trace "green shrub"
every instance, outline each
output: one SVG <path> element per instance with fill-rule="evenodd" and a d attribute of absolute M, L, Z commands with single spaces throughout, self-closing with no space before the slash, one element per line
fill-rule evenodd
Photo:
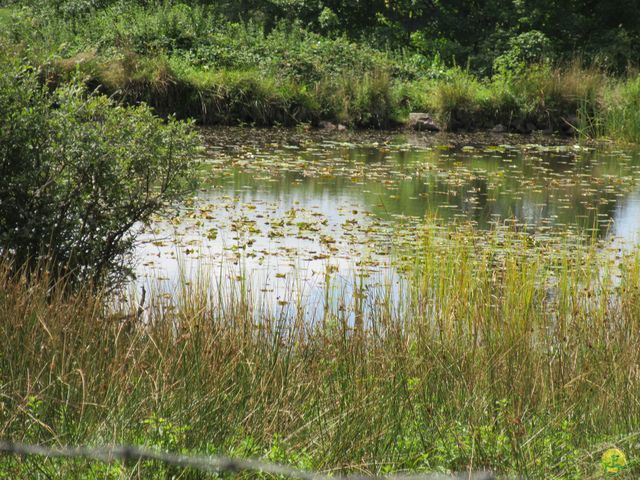
<path fill-rule="evenodd" d="M 545 34 L 539 31 L 533 30 L 519 35 L 509 39 L 509 50 L 496 58 L 493 67 L 495 73 L 508 74 L 513 73 L 517 74 L 522 73 L 527 66 L 546 62 L 550 59 L 551 43 Z"/>
<path fill-rule="evenodd" d="M 395 124 L 401 112 L 398 95 L 395 94 L 392 81 L 388 73 L 383 71 L 375 71 L 366 74 L 361 77 L 346 75 L 333 80 L 325 80 L 316 84 L 314 93 L 320 105 L 321 113 L 321 118 L 352 126 L 370 128 L 384 128 Z"/>
<path fill-rule="evenodd" d="M 596 128 L 594 120 L 602 102 L 602 93 L 607 85 L 605 76 L 596 69 L 585 69 L 576 62 L 565 68 L 553 68 L 547 64 L 531 65 L 517 72 L 511 71 L 494 76 L 490 85 L 495 121 L 514 128 L 527 130 L 526 125 L 533 126 L 537 129 L 542 129 L 589 132 L 590 136 Z"/>
<path fill-rule="evenodd" d="M 102 96 L 89 94 L 77 83 L 67 84 L 50 93 L 38 80 L 38 73 L 29 67 L 21 67 L 5 62 L 0 80 L 0 176 L 3 180 L 0 185 L 0 252 L 11 257 L 17 265 L 37 265 L 47 256 L 58 275 L 68 271 L 76 281 L 90 280 L 97 283 L 120 278 L 129 271 L 125 258 L 132 246 L 137 226 L 167 202 L 177 199 L 189 188 L 198 142 L 197 136 L 188 123 L 177 122 L 171 118 L 165 123 L 144 106 L 125 108 Z"/>

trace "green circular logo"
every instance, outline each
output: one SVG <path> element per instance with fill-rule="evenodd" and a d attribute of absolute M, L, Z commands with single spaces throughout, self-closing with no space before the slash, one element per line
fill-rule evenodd
<path fill-rule="evenodd" d="M 603 468 L 605 473 L 617 473 L 624 469 L 627 464 L 627 460 L 625 455 L 623 451 L 617 448 L 610 448 L 603 453 L 601 460 L 601 464 Z"/>

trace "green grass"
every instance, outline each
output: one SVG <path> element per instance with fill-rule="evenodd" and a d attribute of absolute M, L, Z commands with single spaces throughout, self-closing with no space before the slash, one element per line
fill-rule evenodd
<path fill-rule="evenodd" d="M 637 478 L 640 378 L 637 374 L 640 334 L 640 250 L 618 258 L 592 244 L 561 237 L 541 243 L 509 228 L 482 234 L 461 226 L 444 229 L 429 221 L 411 250 L 398 259 L 410 282 L 397 303 L 389 304 L 387 291 L 342 309 L 329 308 L 322 324 L 310 326 L 299 317 L 289 319 L 256 310 L 262 298 L 246 298 L 238 288 L 215 288 L 215 280 L 205 277 L 183 289 L 172 309 L 159 295 L 151 294 L 147 324 L 135 321 L 135 306 L 127 307 L 88 290 L 70 297 L 48 287 L 47 279 L 11 275 L 5 265 L 0 274 L 0 430 L 5 438 L 42 443 L 136 443 L 172 450 L 262 457 L 305 468 L 370 473 L 401 471 L 461 471 L 484 468 L 534 478 L 599 478 L 599 457 L 606 448 L 616 445 L 630 458 L 630 468 L 621 478 Z M 99 474 L 109 478 L 161 478 L 174 472 L 152 463 L 107 467 L 59 460 L 13 459 L 0 459 L 0 473 L 15 478 L 92 478 Z M 353 312 L 360 316 L 354 327 L 348 319 Z"/>
<path fill-rule="evenodd" d="M 89 13 L 62 15 L 45 8 L 12 8 L 3 10 L 4 27 L 0 39 L 5 53 L 42 67 L 42 79 L 57 84 L 79 75 L 92 87 L 131 103 L 148 102 L 160 113 L 196 118 L 201 124 L 291 125 L 329 121 L 356 127 L 386 128 L 402 124 L 410 111 L 429 111 L 445 130 L 490 129 L 499 124 L 511 131 L 545 130 L 637 142 L 636 93 L 637 75 L 631 73 L 625 78 L 612 78 L 595 68 L 583 68 L 576 62 L 567 66 L 534 65 L 513 71 L 505 70 L 491 78 L 480 78 L 458 67 L 448 68 L 437 58 L 427 63 L 403 52 L 383 52 L 339 38 L 326 38 L 297 27 L 280 25 L 267 34 L 253 24 L 229 23 L 204 7 L 165 3 L 145 7 L 125 2 Z"/>
<path fill-rule="evenodd" d="M 640 142 L 640 77 L 632 77 L 617 86 L 609 95 L 608 107 L 602 116 L 601 122 L 606 133 L 613 138 L 635 143 Z"/>

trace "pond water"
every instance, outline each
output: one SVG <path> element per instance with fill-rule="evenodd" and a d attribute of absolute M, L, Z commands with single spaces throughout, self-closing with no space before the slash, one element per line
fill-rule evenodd
<path fill-rule="evenodd" d="M 270 303 L 268 308 L 284 310 L 310 298 L 316 307 L 311 315 L 320 315 L 326 302 L 349 302 L 358 296 L 354 289 L 371 290 L 383 285 L 387 292 L 398 292 L 403 282 L 391 264 L 399 239 L 410 242 L 415 228 L 427 216 L 444 222 L 470 223 L 479 230 L 508 222 L 517 224 L 538 236 L 570 231 L 577 235 L 596 235 L 624 246 L 637 244 L 640 237 L 640 153 L 636 150 L 625 150 L 607 145 L 589 146 L 562 138 L 476 135 L 421 135 L 391 132 L 355 132 L 331 134 L 288 130 L 226 129 L 202 130 L 208 144 L 199 192 L 183 204 L 173 208 L 146 228 L 136 252 L 138 284 L 150 283 L 169 297 L 186 282 L 203 282 L 213 289 L 239 289 L 244 295 Z M 332 284 L 332 299 L 327 298 L 327 282 Z"/>

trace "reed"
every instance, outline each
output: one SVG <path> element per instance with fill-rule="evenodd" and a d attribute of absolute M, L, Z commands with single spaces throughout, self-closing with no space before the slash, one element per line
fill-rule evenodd
<path fill-rule="evenodd" d="M 28 277 L 4 266 L 0 269 L 0 435 L 17 440 L 48 443 L 136 443 L 169 449 L 263 457 L 307 468 L 375 473 L 489 468 L 533 478 L 591 478 L 598 473 L 598 460 L 603 449 L 616 444 L 630 456 L 629 479 L 637 475 L 640 377 L 638 373 L 640 332 L 640 250 L 617 257 L 600 245 L 564 237 L 541 241 L 510 228 L 481 234 L 466 227 L 442 227 L 429 222 L 411 251 L 396 259 L 407 280 L 401 293 L 384 292 L 347 303 L 346 308 L 328 306 L 322 322 L 308 324 L 301 315 L 274 315 L 265 299 L 249 297 L 242 289 L 217 282 L 215 274 L 182 287 L 171 302 L 152 292 L 144 315 L 140 318 L 135 304 L 115 301 L 95 291 L 83 290 L 70 296 L 62 287 L 51 289 L 46 274 Z M 126 467 L 101 467 L 62 461 L 1 459 L 0 472 L 15 478 L 61 478 L 102 474 L 109 478 L 160 478 L 175 473 L 148 462 Z"/>
<path fill-rule="evenodd" d="M 633 143 L 640 141 L 640 77 L 632 75 L 624 82 L 618 85 L 610 94 L 608 103 L 609 107 L 602 115 L 606 133 L 612 138 Z"/>

